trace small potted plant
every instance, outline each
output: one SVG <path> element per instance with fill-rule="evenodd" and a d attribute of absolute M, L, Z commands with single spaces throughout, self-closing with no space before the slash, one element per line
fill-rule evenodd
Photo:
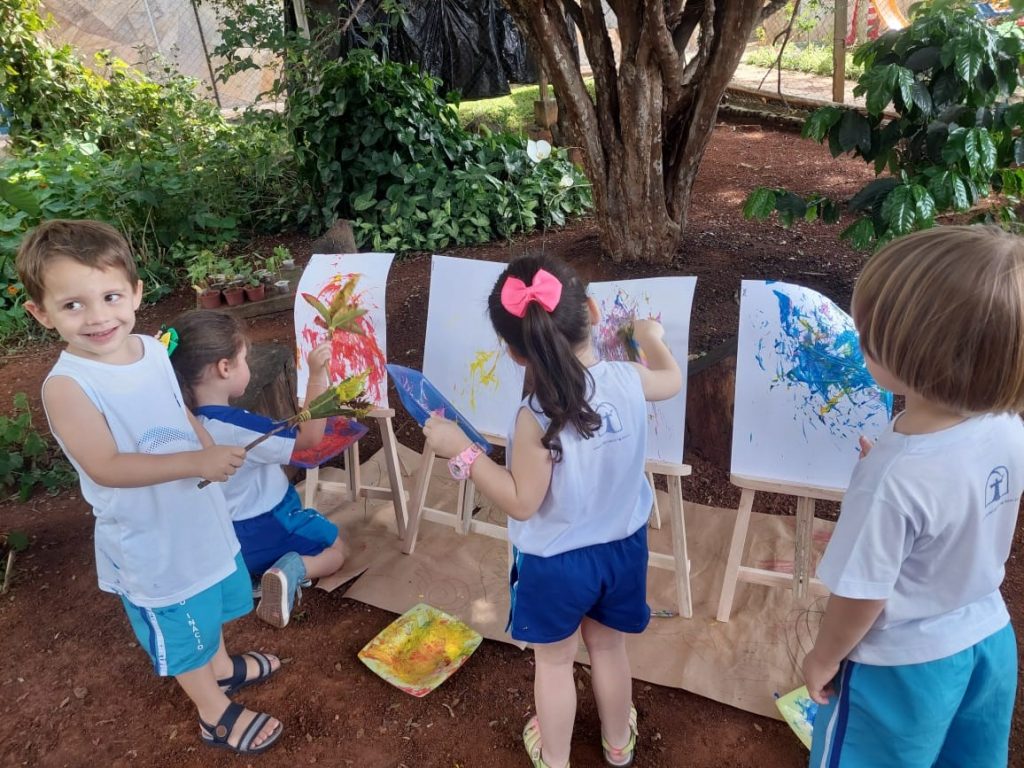
<path fill-rule="evenodd" d="M 237 306 L 242 304 L 245 299 L 244 289 L 245 279 L 235 270 L 227 279 L 227 283 L 223 293 L 226 303 L 230 306 Z"/>
<path fill-rule="evenodd" d="M 246 281 L 244 287 L 245 298 L 251 302 L 260 301 L 265 298 L 265 287 L 258 272 L 250 272 L 246 277 Z"/>
<path fill-rule="evenodd" d="M 199 306 L 205 309 L 213 309 L 219 307 L 221 303 L 221 293 L 219 287 L 214 287 L 211 283 L 211 272 L 213 264 L 213 253 L 207 250 L 198 252 L 186 269 L 189 280 L 197 294 L 197 301 Z"/>
<path fill-rule="evenodd" d="M 295 263 L 290 253 L 290 251 L 286 246 L 280 245 L 273 248 L 273 256 L 282 271 L 293 271 L 295 268 Z"/>

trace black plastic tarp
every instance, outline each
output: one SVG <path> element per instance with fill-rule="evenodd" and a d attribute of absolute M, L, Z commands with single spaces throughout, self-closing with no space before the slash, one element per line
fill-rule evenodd
<path fill-rule="evenodd" d="M 509 83 L 536 82 L 536 67 L 522 35 L 499 0 L 409 0 L 400 24 L 390 27 L 385 40 L 378 32 L 387 21 L 379 9 L 379 0 L 369 0 L 362 5 L 341 46 L 342 51 L 355 47 L 386 48 L 388 58 L 405 63 L 414 63 L 443 81 L 445 90 L 458 90 L 466 99 L 509 94 Z M 351 9 L 357 5 L 357 0 L 347 0 Z"/>

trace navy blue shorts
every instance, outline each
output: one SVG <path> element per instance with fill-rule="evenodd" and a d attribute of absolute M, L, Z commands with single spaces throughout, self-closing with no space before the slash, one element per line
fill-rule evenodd
<path fill-rule="evenodd" d="M 303 508 L 299 496 L 294 487 L 290 486 L 284 499 L 270 511 L 253 518 L 234 522 L 234 528 L 241 546 L 241 552 L 248 570 L 253 577 L 259 577 L 283 555 L 293 551 L 300 555 L 315 556 L 334 544 L 338 537 L 338 527 L 315 510 Z"/>
<path fill-rule="evenodd" d="M 577 630 L 583 618 L 588 617 L 610 628 L 627 633 L 641 633 L 651 619 L 646 597 L 648 553 L 646 525 L 633 534 L 622 540 L 580 548 L 548 557 L 535 556 L 514 550 L 514 560 L 510 575 L 510 613 L 507 630 L 515 640 L 534 643 L 553 643 L 567 638 Z"/>

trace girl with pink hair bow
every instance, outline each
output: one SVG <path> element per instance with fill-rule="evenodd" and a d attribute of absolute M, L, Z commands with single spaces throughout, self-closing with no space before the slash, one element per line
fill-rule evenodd
<path fill-rule="evenodd" d="M 647 431 L 646 401 L 671 399 L 682 387 L 681 371 L 663 340 L 663 328 L 654 320 L 636 320 L 633 335 L 646 360 L 646 367 L 635 363 L 598 360 L 590 332 L 600 316 L 581 279 L 564 262 L 543 256 L 518 258 L 501 274 L 488 299 L 490 320 L 514 360 L 527 368 L 528 391 L 510 426 L 505 467 L 496 464 L 451 421 L 433 416 L 423 428 L 428 445 L 440 455 L 449 457 L 453 477 L 472 479 L 478 489 L 508 515 L 508 533 L 515 552 L 510 577 L 511 604 L 508 629 L 513 638 L 534 645 L 536 715 L 524 727 L 524 742 L 534 768 L 568 767 L 577 696 L 572 671 L 580 634 L 588 650 L 601 727 L 605 763 L 614 766 L 632 765 L 637 734 L 637 713 L 631 702 L 631 676 L 624 634 L 643 632 L 651 616 L 646 601 L 647 542 L 646 527 L 653 497 L 644 472 Z"/>

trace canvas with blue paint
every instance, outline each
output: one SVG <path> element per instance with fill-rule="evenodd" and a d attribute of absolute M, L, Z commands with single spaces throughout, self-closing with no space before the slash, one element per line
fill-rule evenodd
<path fill-rule="evenodd" d="M 771 481 L 845 490 L 859 454 L 859 437 L 877 438 L 891 417 L 893 396 L 876 385 L 866 367 L 852 318 L 825 296 L 801 286 L 771 281 L 744 281 L 742 286 L 731 473 Z"/>
<path fill-rule="evenodd" d="M 422 427 L 431 415 L 439 415 L 456 422 L 468 437 L 483 448 L 485 452 L 490 452 L 491 445 L 421 372 L 399 365 L 387 364 L 387 370 L 395 386 L 403 405 L 416 422 Z"/>

